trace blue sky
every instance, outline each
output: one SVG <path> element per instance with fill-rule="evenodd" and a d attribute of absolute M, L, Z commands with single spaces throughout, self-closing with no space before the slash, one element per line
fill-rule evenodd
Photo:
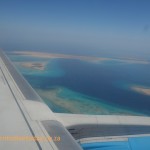
<path fill-rule="evenodd" d="M 43 0 L 0 0 L 0 47 L 6 50 L 39 50 L 55 52 L 82 54 L 103 55 L 126 56 L 148 56 L 150 53 L 150 0 Z"/>

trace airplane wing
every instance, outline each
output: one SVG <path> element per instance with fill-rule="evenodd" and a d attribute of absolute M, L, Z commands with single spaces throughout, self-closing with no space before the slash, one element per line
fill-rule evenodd
<path fill-rule="evenodd" d="M 6 150 L 10 149 L 15 150 L 19 149 L 26 150 L 71 150 L 80 150 L 82 149 L 79 145 L 67 130 L 62 124 L 59 119 L 48 107 L 37 94 L 16 69 L 4 53 L 0 50 L 0 150 Z"/>

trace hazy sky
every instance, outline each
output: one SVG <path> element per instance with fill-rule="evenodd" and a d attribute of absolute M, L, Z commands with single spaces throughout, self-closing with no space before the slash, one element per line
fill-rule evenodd
<path fill-rule="evenodd" d="M 6 50 L 47 50 L 55 52 L 95 54 L 121 55 L 150 55 L 150 0 L 0 0 L 0 47 Z"/>

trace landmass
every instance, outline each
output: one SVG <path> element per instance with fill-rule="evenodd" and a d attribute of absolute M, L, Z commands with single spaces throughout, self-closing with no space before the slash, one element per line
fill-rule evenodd
<path fill-rule="evenodd" d="M 57 58 L 72 59 L 84 60 L 87 61 L 94 62 L 109 61 L 118 61 L 124 63 L 129 63 L 133 64 L 131 63 L 142 64 L 150 64 L 150 62 L 148 60 L 144 60 L 135 58 L 112 58 L 100 57 L 88 56 L 72 55 L 66 54 L 50 53 L 42 52 L 26 51 L 14 51 L 13 54 L 27 56 L 39 58 L 46 58 L 53 59 Z"/>
<path fill-rule="evenodd" d="M 150 88 L 146 87 L 138 86 L 132 86 L 131 89 L 136 92 L 146 95 L 150 96 Z"/>
<path fill-rule="evenodd" d="M 24 68 L 29 68 L 42 71 L 46 69 L 45 68 L 47 64 L 47 62 L 21 62 L 21 66 L 26 67 Z"/>
<path fill-rule="evenodd" d="M 73 55 L 63 54 L 49 53 L 38 52 L 24 51 L 14 51 L 13 54 L 21 55 L 26 56 L 28 56 L 40 58 L 60 58 L 69 59 L 73 59 L 88 60 L 98 60 L 102 61 L 106 60 L 110 60 L 110 58 L 103 58 L 97 57 L 85 56 Z"/>

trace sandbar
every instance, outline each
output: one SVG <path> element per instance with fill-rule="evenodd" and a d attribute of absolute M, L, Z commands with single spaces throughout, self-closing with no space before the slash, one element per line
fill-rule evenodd
<path fill-rule="evenodd" d="M 88 56 L 72 55 L 67 54 L 51 53 L 43 52 L 27 51 L 15 51 L 11 53 L 19 55 L 34 57 L 39 58 L 55 59 L 58 58 L 71 59 L 86 60 L 84 61 L 94 62 L 109 61 L 116 61 L 124 63 L 128 63 L 133 64 L 133 63 L 138 64 L 150 64 L 150 62 L 149 61 L 135 58 L 112 58 L 102 57 Z"/>
<path fill-rule="evenodd" d="M 100 61 L 111 60 L 111 58 L 95 57 L 91 56 L 87 56 L 73 55 L 66 54 L 50 53 L 41 52 L 25 51 L 14 51 L 13 54 L 21 55 L 26 56 L 28 56 L 40 58 L 50 58 L 52 59 L 57 58 L 72 59 L 86 60 L 93 61 L 97 61 L 95 60 Z"/>
<path fill-rule="evenodd" d="M 32 69 L 37 70 L 44 71 L 46 67 L 46 64 L 47 66 L 48 62 L 41 62 L 38 61 L 34 62 L 15 62 L 16 66 L 17 64 L 21 65 L 21 67 Z"/>
<path fill-rule="evenodd" d="M 136 92 L 146 95 L 150 96 L 150 88 L 146 87 L 138 86 L 132 86 L 131 89 Z"/>

